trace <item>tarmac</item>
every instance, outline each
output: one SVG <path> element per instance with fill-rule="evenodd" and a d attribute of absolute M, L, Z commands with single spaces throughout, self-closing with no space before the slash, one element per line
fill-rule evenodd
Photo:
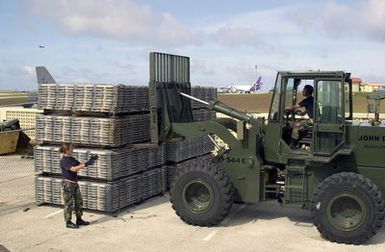
<path fill-rule="evenodd" d="M 0 207 L 0 244 L 12 251 L 323 251 L 371 251 L 385 252 L 385 230 L 384 226 L 367 244 L 357 246 L 333 243 L 324 239 L 312 224 L 309 211 L 281 208 L 277 202 L 266 202 L 258 204 L 235 204 L 227 218 L 218 226 L 209 228 L 187 225 L 176 216 L 169 202 L 168 195 L 156 197 L 140 205 L 126 209 L 116 217 L 96 212 L 85 211 L 84 219 L 91 221 L 91 225 L 75 230 L 65 228 L 62 208 L 50 206 L 37 206 L 32 203 L 10 207 Z"/>
<path fill-rule="evenodd" d="M 10 251 L 161 251 L 256 251 L 260 252 L 269 251 L 323 251 L 342 251 L 351 252 L 360 251 L 381 252 L 385 251 L 385 226 L 367 243 L 359 246 L 333 243 L 324 239 L 313 225 L 309 211 L 283 208 L 275 201 L 269 201 L 257 204 L 234 204 L 228 216 L 217 227 L 199 227 L 186 224 L 176 215 L 170 204 L 168 194 L 155 197 L 140 204 L 125 209 L 115 217 L 98 212 L 85 210 L 84 215 L 85 220 L 91 221 L 91 225 L 75 230 L 65 228 L 63 213 L 62 207 L 50 205 L 36 206 L 33 197 L 33 160 L 23 160 L 13 157 L 0 157 L 0 170 L 3 177 L 0 181 L 0 192 L 22 192 L 22 197 L 16 198 L 11 194 L 6 194 L 8 201 L 4 204 L 0 204 L 0 250 L 2 245 Z M 14 177 L 8 176 L 6 180 L 3 174 L 10 174 L 11 170 Z"/>

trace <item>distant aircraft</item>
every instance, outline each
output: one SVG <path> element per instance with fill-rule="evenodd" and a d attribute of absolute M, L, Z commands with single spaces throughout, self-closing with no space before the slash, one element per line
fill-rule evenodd
<path fill-rule="evenodd" d="M 37 66 L 36 69 L 37 80 L 38 84 L 56 83 L 56 82 L 48 71 L 44 66 Z"/>
<path fill-rule="evenodd" d="M 261 89 L 263 83 L 261 82 L 262 78 L 260 75 L 255 82 L 250 86 L 251 85 L 231 85 L 228 87 L 224 88 L 220 88 L 218 92 L 223 93 L 253 93 Z"/>
<path fill-rule="evenodd" d="M 251 92 L 256 92 L 256 91 L 261 89 L 262 85 L 263 84 L 261 80 L 262 78 L 260 75 L 259 77 L 250 89 Z"/>
<path fill-rule="evenodd" d="M 39 48 L 45 48 L 45 46 L 41 44 L 40 46 L 39 44 Z"/>

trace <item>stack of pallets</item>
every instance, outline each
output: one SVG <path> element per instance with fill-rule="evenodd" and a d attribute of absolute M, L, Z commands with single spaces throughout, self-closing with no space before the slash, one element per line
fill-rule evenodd
<path fill-rule="evenodd" d="M 159 148 L 148 148 L 139 145 L 116 149 L 98 149 L 76 148 L 73 153 L 72 156 L 78 160 L 86 160 L 90 159 L 92 155 L 98 155 L 98 159 L 92 167 L 92 169 L 83 169 L 77 174 L 81 177 L 86 177 L 98 179 L 104 179 L 109 181 L 128 176 L 137 173 L 145 171 L 150 168 L 160 166 L 166 163 L 166 151 L 165 144 L 159 146 Z M 58 146 L 35 146 L 34 150 L 35 166 L 35 172 L 60 175 L 61 173 L 60 162 L 61 156 Z"/>
<path fill-rule="evenodd" d="M 193 87 L 191 87 L 191 95 L 201 100 L 206 101 L 211 101 L 217 99 L 217 89 L 213 87 L 195 86 Z M 205 105 L 196 101 L 192 101 L 192 105 L 193 109 L 207 108 L 205 106 Z"/>
<path fill-rule="evenodd" d="M 203 121 L 216 119 L 216 113 L 215 111 L 211 111 L 206 109 L 200 109 L 198 110 L 193 110 L 193 116 L 194 120 L 199 121 Z"/>
<path fill-rule="evenodd" d="M 36 136 L 38 140 L 49 142 L 70 142 L 77 144 L 104 146 L 118 147 L 130 143 L 134 143 L 148 141 L 150 138 L 149 127 L 150 129 L 150 119 L 149 114 L 134 114 L 125 116 L 115 117 L 100 118 L 94 117 L 79 117 L 69 116 L 47 115 L 36 115 Z"/>
<path fill-rule="evenodd" d="M 166 169 L 164 166 L 158 167 L 145 172 L 122 178 L 116 181 L 106 182 L 87 180 L 81 180 L 78 182 L 83 199 L 83 208 L 110 212 L 114 212 L 118 210 L 151 197 L 157 195 L 166 191 Z M 62 185 L 62 180 L 60 177 L 52 176 L 36 176 L 35 181 L 36 201 L 39 203 L 47 203 L 60 205 L 64 204 Z"/>
<path fill-rule="evenodd" d="M 212 152 L 214 148 L 214 145 L 207 135 L 199 138 L 188 140 L 172 139 L 167 142 L 167 164 L 168 188 L 170 188 L 175 179 L 175 177 L 177 170 L 184 169 L 196 163 L 193 163 L 200 160 L 204 162 L 212 162 L 213 158 Z M 217 89 L 212 87 L 194 86 L 196 87 L 191 87 L 191 95 L 206 102 L 216 100 L 217 98 Z M 193 115 L 195 121 L 199 121 L 214 120 L 216 117 L 216 113 L 207 109 L 205 105 L 195 101 L 192 101 Z"/>
<path fill-rule="evenodd" d="M 209 87 L 195 86 L 196 87 L 191 87 L 191 95 L 199 99 L 207 102 L 212 101 L 217 99 L 217 89 L 213 87 Z M 216 118 L 216 113 L 213 111 L 208 110 L 206 106 L 203 104 L 196 101 L 192 101 L 193 114 L 194 120 L 199 121 L 211 120 Z"/>
<path fill-rule="evenodd" d="M 201 155 L 209 153 L 213 150 L 214 146 L 208 136 L 201 137 L 189 140 L 173 139 L 167 142 L 167 161 L 175 163 L 181 162 Z"/>
<path fill-rule="evenodd" d="M 213 158 L 212 152 L 214 148 L 214 145 L 208 137 L 208 136 L 201 137 L 190 140 L 173 139 L 167 142 L 167 164 L 168 188 L 170 188 L 175 178 L 176 173 L 178 169 L 183 169 L 189 166 L 194 160 L 201 159 L 207 162 L 211 162 Z"/>
<path fill-rule="evenodd" d="M 129 112 L 148 111 L 149 107 L 148 92 L 148 87 L 142 86 L 132 86 L 105 84 L 41 84 L 39 88 L 39 96 L 38 107 L 42 109 L 46 109 L 64 111 L 82 111 L 87 112 L 91 111 L 96 112 L 111 113 L 116 114 Z"/>
<path fill-rule="evenodd" d="M 125 207 L 166 191 L 167 186 L 166 161 L 166 145 L 154 146 L 147 143 L 150 138 L 150 122 L 148 100 L 148 87 L 118 86 L 108 85 L 42 84 L 39 89 L 39 107 L 44 110 L 43 115 L 39 115 L 36 119 L 37 138 L 41 145 L 35 147 L 35 170 L 38 174 L 35 179 L 36 203 L 63 204 L 61 171 L 60 164 L 61 155 L 58 150 L 61 143 L 70 142 L 76 145 L 73 156 L 80 161 L 86 161 L 93 155 L 97 154 L 99 158 L 96 162 L 79 172 L 79 184 L 84 202 L 84 208 L 109 212 L 115 212 Z"/>

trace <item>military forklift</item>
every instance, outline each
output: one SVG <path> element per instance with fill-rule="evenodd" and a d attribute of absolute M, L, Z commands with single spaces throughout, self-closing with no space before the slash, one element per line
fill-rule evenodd
<path fill-rule="evenodd" d="M 350 74 L 342 71 L 280 71 L 277 75 L 268 118 L 257 118 L 250 114 L 227 106 L 217 100 L 203 101 L 191 96 L 190 71 L 190 61 L 188 57 L 152 52 L 150 56 L 150 83 L 151 141 L 156 144 L 176 136 L 191 139 L 206 135 L 218 137 L 226 143 L 228 147 L 219 147 L 217 156 L 210 162 L 203 162 L 197 159 L 191 165 L 177 171 L 176 178 L 170 189 L 170 200 L 177 215 L 186 223 L 199 226 L 209 226 L 216 225 L 224 219 L 231 209 L 233 202 L 256 203 L 267 200 L 277 200 L 282 206 L 310 210 L 314 224 L 322 235 L 327 239 L 334 242 L 352 244 L 360 244 L 370 239 L 381 227 L 385 216 L 383 191 L 385 191 L 385 126 L 377 121 L 372 123 L 354 123 L 352 107 L 352 83 Z M 301 111 L 287 111 L 287 107 L 297 104 L 300 98 L 301 84 L 313 86 L 314 105 L 313 118 L 309 118 Z M 193 121 L 191 100 L 203 103 L 211 110 L 225 114 L 227 118 L 204 121 Z M 290 146 L 290 124 L 305 121 L 309 122 L 307 127 L 301 130 L 301 137 L 295 147 Z"/>

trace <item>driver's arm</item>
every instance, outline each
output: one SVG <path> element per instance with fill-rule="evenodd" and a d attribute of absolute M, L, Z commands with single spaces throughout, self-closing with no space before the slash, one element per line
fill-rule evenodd
<path fill-rule="evenodd" d="M 300 108 L 302 108 L 302 107 L 298 105 L 293 105 L 295 106 L 292 106 L 285 108 L 286 113 L 287 112 L 291 112 L 296 110 Z"/>

